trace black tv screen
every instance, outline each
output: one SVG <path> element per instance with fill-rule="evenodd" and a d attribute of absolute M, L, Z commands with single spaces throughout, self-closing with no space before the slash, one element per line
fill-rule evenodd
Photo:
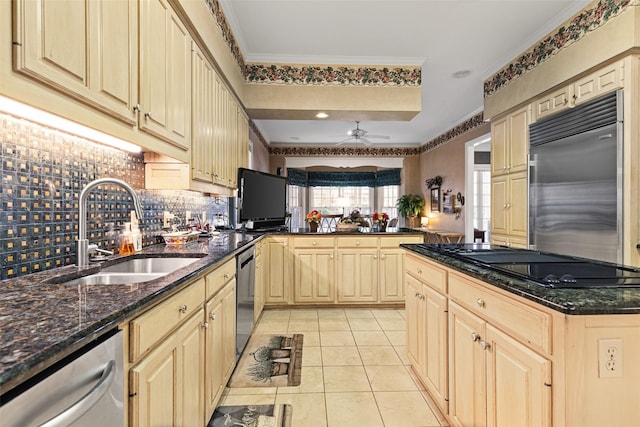
<path fill-rule="evenodd" d="M 238 168 L 238 178 L 239 188 L 238 192 L 239 218 L 240 222 L 251 221 L 268 226 L 273 226 L 285 224 L 286 210 L 287 178 L 283 177 L 243 168 Z"/>

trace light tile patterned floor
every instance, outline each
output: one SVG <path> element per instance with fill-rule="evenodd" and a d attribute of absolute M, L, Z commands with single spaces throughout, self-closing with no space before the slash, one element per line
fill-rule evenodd
<path fill-rule="evenodd" d="M 293 405 L 293 427 L 441 427 L 437 417 L 428 404 L 423 390 L 410 371 L 406 351 L 404 310 L 384 309 L 301 309 L 265 311 L 254 333 L 303 333 L 304 337 L 302 383 L 297 387 L 263 387 L 226 389 L 219 405 L 287 403 Z"/>

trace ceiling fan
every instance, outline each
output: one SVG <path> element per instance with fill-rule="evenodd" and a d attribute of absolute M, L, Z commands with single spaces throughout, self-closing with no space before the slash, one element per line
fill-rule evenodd
<path fill-rule="evenodd" d="M 350 135 L 345 139 L 336 144 L 339 145 L 349 142 L 353 142 L 355 143 L 362 142 L 365 146 L 369 146 L 373 143 L 368 138 L 378 139 L 390 139 L 390 137 L 386 135 L 370 135 L 366 130 L 359 128 L 359 121 L 355 121 L 356 125 L 356 128 L 351 130 L 346 134 Z"/>

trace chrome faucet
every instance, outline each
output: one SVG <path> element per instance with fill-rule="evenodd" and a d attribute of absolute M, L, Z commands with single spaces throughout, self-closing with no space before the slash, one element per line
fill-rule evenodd
<path fill-rule="evenodd" d="M 87 207 L 87 201 L 89 192 L 99 185 L 106 184 L 115 184 L 120 186 L 126 190 L 132 197 L 135 211 L 138 219 L 142 219 L 142 207 L 138 195 L 132 187 L 124 181 L 114 178 L 101 178 L 91 182 L 81 191 L 79 201 L 79 231 L 77 243 L 77 260 L 76 265 L 83 268 L 89 264 L 89 249 L 88 241 L 86 237 Z"/>

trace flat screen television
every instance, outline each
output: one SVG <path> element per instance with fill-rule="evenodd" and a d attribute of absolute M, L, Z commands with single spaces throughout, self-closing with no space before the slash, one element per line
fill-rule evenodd
<path fill-rule="evenodd" d="M 245 223 L 249 229 L 272 229 L 284 226 L 286 219 L 287 179 L 284 177 L 243 168 L 238 168 L 238 199 L 239 221 Z"/>

